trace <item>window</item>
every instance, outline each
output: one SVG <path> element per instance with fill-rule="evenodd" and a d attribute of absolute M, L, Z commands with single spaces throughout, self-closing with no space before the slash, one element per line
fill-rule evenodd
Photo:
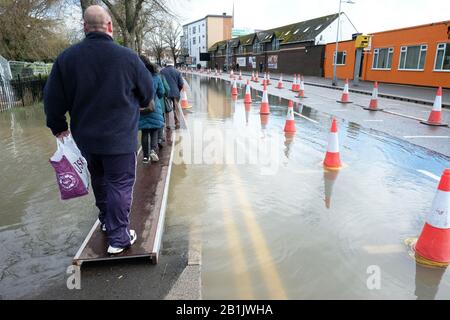
<path fill-rule="evenodd" d="M 192 30 L 193 34 L 196 34 L 196 28 L 194 26 Z"/>
<path fill-rule="evenodd" d="M 311 27 L 306 27 L 308 28 L 305 28 L 303 32 L 306 33 L 310 28 Z"/>
<path fill-rule="evenodd" d="M 442 44 L 438 44 L 436 55 L 435 66 L 435 70 L 438 71 L 450 71 L 450 43 L 440 43 Z"/>
<path fill-rule="evenodd" d="M 336 61 L 336 65 L 345 65 L 346 61 L 346 51 L 342 51 L 344 52 L 337 52 L 337 60 L 336 57 L 336 51 L 334 54 L 334 61 Z"/>
<path fill-rule="evenodd" d="M 201 37 L 199 35 L 198 39 L 199 45 L 201 41 Z"/>
<path fill-rule="evenodd" d="M 394 49 L 392 48 L 378 48 L 374 50 L 373 62 L 372 69 L 391 69 Z"/>
<path fill-rule="evenodd" d="M 280 40 L 279 40 L 274 37 L 274 38 L 272 42 L 272 51 L 274 51 L 279 50 L 280 44 Z"/>
<path fill-rule="evenodd" d="M 295 32 L 293 34 L 295 35 L 301 30 L 299 29 L 295 30 Z"/>
<path fill-rule="evenodd" d="M 318 25 L 315 29 L 316 31 L 320 29 L 322 26 L 323 25 Z"/>
<path fill-rule="evenodd" d="M 194 46 L 196 43 L 196 38 L 195 37 L 191 40 L 193 40 L 192 43 Z"/>
<path fill-rule="evenodd" d="M 402 46 L 400 51 L 400 55 L 399 70 L 423 70 L 424 68 L 427 46 L 425 45 L 420 45 L 416 46 Z"/>
<path fill-rule="evenodd" d="M 264 52 L 264 44 L 262 43 L 255 43 L 253 46 L 253 52 L 255 53 L 259 53 Z"/>

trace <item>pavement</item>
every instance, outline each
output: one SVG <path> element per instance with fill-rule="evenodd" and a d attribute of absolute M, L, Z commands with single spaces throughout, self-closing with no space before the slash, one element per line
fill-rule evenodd
<path fill-rule="evenodd" d="M 299 102 L 304 106 L 313 109 L 312 113 L 316 110 L 337 118 L 345 119 L 358 125 L 387 134 L 446 156 L 450 158 L 450 127 L 431 127 L 420 123 L 421 120 L 427 120 L 431 110 L 431 106 L 413 102 L 379 97 L 379 107 L 385 109 L 380 112 L 370 112 L 363 109 L 369 105 L 370 96 L 362 93 L 350 93 L 350 99 L 353 103 L 345 105 L 338 103 L 342 93 L 334 88 L 329 88 L 325 86 L 312 85 L 305 82 L 306 99 L 295 98 L 297 94 L 291 91 L 288 76 L 284 89 L 276 89 L 276 75 L 271 75 L 272 85 L 268 87 L 268 94 Z M 450 109 L 442 109 L 442 118 L 444 123 L 450 124 Z M 249 77 L 243 74 L 243 80 L 238 82 L 240 89 L 244 91 L 244 85 Z M 262 91 L 263 88 L 261 84 L 250 82 L 252 88 Z M 230 82 L 229 74 L 224 74 L 218 77 Z M 314 120 L 303 115 L 301 116 L 314 122 Z M 209 76 L 203 72 L 200 76 Z M 317 125 L 327 125 L 329 124 L 317 123 Z"/>
<path fill-rule="evenodd" d="M 436 93 L 436 88 L 419 86 L 394 84 L 388 83 L 379 83 L 379 97 L 387 98 L 429 105 L 433 105 Z M 337 86 L 332 86 L 332 80 L 321 77 L 305 76 L 305 84 L 308 85 L 321 87 L 338 90 L 342 90 L 344 83 L 343 79 L 338 80 Z M 349 86 L 350 92 L 371 95 L 373 88 L 373 82 L 369 81 L 361 81 L 357 84 L 350 80 Z M 450 108 L 450 89 L 443 89 L 443 101 L 442 106 L 445 108 Z M 293 82 L 293 75 L 283 75 L 283 80 L 287 82 Z M 271 73 L 271 80 L 279 80 L 280 74 L 278 73 Z M 243 75 L 250 76 L 251 74 L 247 72 L 243 72 Z"/>

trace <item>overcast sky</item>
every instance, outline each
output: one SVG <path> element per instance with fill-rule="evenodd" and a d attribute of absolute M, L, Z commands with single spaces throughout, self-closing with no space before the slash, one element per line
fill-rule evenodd
<path fill-rule="evenodd" d="M 435 22 L 450 20 L 450 0 L 352 0 L 355 4 L 342 3 L 342 9 L 349 17 L 359 32 L 367 33 Z M 267 29 L 326 15 L 338 12 L 340 0 L 235 0 L 235 28 Z M 173 2 L 173 10 L 179 14 L 183 24 L 202 18 L 208 14 L 221 14 L 225 12 L 231 14 L 234 0 L 186 0 Z"/>

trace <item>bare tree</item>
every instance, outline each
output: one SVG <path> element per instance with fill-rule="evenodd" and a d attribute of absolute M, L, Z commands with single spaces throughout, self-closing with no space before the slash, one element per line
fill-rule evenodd
<path fill-rule="evenodd" d="M 156 60 L 157 64 L 161 65 L 162 63 L 162 59 L 164 58 L 164 54 L 167 48 L 167 47 L 162 35 L 162 26 L 157 26 L 159 27 L 156 27 L 154 32 L 149 35 L 146 40 L 149 55 L 153 56 Z"/>
<path fill-rule="evenodd" d="M 58 0 L 30 0 L 26 1 L 12 0 L 2 0 L 0 4 L 0 54 L 11 60 L 19 60 L 36 61 L 40 60 L 49 61 L 54 59 L 60 51 L 67 47 L 68 42 L 59 26 L 58 15 Z"/>
<path fill-rule="evenodd" d="M 180 38 L 182 30 L 179 24 L 175 22 L 171 21 L 166 23 L 165 24 L 165 28 L 161 31 L 163 31 L 163 35 L 162 36 L 163 40 L 167 46 L 171 53 L 174 63 L 176 63 L 180 53 Z"/>

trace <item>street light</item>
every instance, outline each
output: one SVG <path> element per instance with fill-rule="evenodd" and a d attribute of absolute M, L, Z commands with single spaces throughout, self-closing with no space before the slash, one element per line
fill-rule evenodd
<path fill-rule="evenodd" d="M 339 0 L 339 7 L 338 22 L 337 29 L 336 44 L 333 61 L 334 64 L 333 69 L 333 80 L 332 84 L 333 86 L 337 86 L 337 65 L 338 47 L 339 39 L 340 23 L 341 7 L 342 3 L 355 4 L 355 2 L 351 0 Z"/>

